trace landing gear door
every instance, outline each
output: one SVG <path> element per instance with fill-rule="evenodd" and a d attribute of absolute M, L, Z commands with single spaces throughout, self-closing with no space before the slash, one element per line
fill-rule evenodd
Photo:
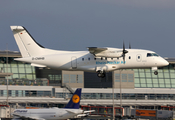
<path fill-rule="evenodd" d="M 71 57 L 71 65 L 72 69 L 76 69 L 77 67 L 77 60 L 76 56 L 72 56 L 74 57 Z"/>

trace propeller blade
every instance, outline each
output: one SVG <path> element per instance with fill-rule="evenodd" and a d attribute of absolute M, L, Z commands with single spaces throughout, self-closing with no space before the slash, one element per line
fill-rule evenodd
<path fill-rule="evenodd" d="M 131 44 L 129 42 L 129 49 L 131 49 Z"/>
<path fill-rule="evenodd" d="M 123 41 L 123 53 L 122 54 L 124 63 L 125 65 L 125 54 L 129 52 L 126 50 L 125 49 L 125 45 Z"/>
<path fill-rule="evenodd" d="M 125 45 L 123 40 L 123 52 L 125 49 Z"/>
<path fill-rule="evenodd" d="M 125 63 L 125 55 L 124 53 L 123 57 L 124 65 Z"/>

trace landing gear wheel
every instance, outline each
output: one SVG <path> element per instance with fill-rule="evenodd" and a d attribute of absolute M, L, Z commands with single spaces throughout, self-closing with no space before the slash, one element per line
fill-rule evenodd
<path fill-rule="evenodd" d="M 101 73 L 101 71 L 99 71 L 98 70 L 97 75 L 99 78 L 104 78 L 105 77 L 105 73 Z"/>
<path fill-rule="evenodd" d="M 158 71 L 155 71 L 154 74 L 157 75 L 158 75 Z"/>
<path fill-rule="evenodd" d="M 105 78 L 105 73 L 101 73 L 101 78 Z"/>
<path fill-rule="evenodd" d="M 97 73 L 97 75 L 100 79 L 102 75 L 102 73 Z"/>

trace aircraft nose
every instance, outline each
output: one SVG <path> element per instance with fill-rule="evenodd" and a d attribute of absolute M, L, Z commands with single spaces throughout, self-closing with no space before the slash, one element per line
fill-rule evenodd
<path fill-rule="evenodd" d="M 164 66 L 168 66 L 169 64 L 170 63 L 166 60 L 162 58 L 162 65 Z"/>

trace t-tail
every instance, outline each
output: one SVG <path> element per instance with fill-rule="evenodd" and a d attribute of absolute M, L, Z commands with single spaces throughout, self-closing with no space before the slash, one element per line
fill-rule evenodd
<path fill-rule="evenodd" d="M 69 102 L 66 106 L 65 108 L 70 109 L 79 109 L 81 96 L 81 91 L 82 89 L 81 88 L 77 88 L 77 89 L 73 95 Z"/>
<path fill-rule="evenodd" d="M 10 26 L 12 31 L 13 31 L 14 37 L 21 53 L 22 55 L 22 57 L 28 57 L 35 56 L 40 54 L 41 55 L 43 51 L 44 47 L 37 43 L 34 39 L 24 27 L 20 26 Z"/>

